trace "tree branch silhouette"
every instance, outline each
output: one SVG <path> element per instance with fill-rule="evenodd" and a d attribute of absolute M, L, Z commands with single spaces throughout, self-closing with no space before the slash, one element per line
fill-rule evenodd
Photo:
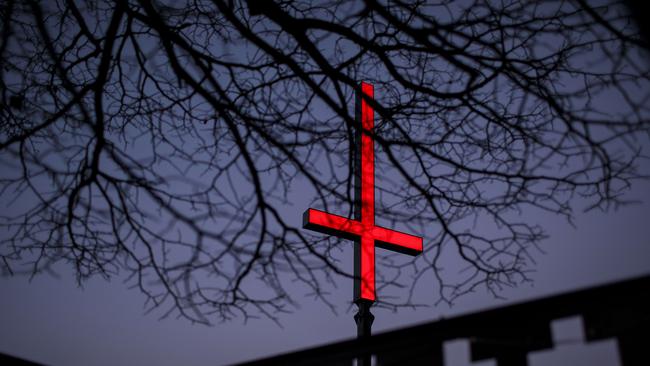
<path fill-rule="evenodd" d="M 200 323 L 261 315 L 277 320 L 297 303 L 287 286 L 298 283 L 334 309 L 327 294 L 339 277 L 352 277 L 337 255 L 347 243 L 301 231 L 298 208 L 291 217 L 287 208 L 298 201 L 353 215 L 352 140 L 360 126 L 354 117 L 352 97 L 361 79 L 376 84 L 377 100 L 368 100 L 379 116 L 376 124 L 378 220 L 425 235 L 425 254 L 410 260 L 378 252 L 378 288 L 380 292 L 408 291 L 401 301 L 386 295 L 378 305 L 387 307 L 416 306 L 413 289 L 426 278 L 435 279 L 438 300 L 447 302 L 483 286 L 497 296 L 500 288 L 527 281 L 535 254 L 546 235 L 533 216 L 539 211 L 571 218 L 578 202 L 588 202 L 588 209 L 605 209 L 626 203 L 621 193 L 643 175 L 638 168 L 649 126 L 647 46 L 621 2 L 592 6 L 583 1 L 437 2 L 319 1 L 64 1 L 3 3 L 0 45 L 0 164 L 0 198 L 9 208 L 1 218 L 0 267 L 4 273 L 38 275 L 60 263 L 73 267 L 80 283 L 92 276 L 112 277 L 127 273 L 129 282 L 146 296 L 150 305 Z M 459 275 L 444 270 L 455 265 L 465 270 Z"/>

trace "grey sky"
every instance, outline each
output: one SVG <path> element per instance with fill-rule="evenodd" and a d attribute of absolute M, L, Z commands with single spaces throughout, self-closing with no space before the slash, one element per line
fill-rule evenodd
<path fill-rule="evenodd" d="M 352 309 L 345 306 L 351 301 L 352 281 L 341 281 L 332 299 L 340 310 L 337 316 L 325 306 L 307 297 L 301 300 L 301 307 L 296 313 L 281 316 L 282 329 L 266 319 L 252 320 L 245 324 L 240 320 L 208 327 L 190 324 L 184 319 L 157 319 L 163 314 L 160 310 L 144 315 L 143 298 L 137 290 L 128 290 L 117 278 L 109 283 L 96 279 L 87 282 L 83 289 L 77 288 L 68 272 L 61 270 L 61 279 L 38 275 L 30 284 L 25 277 L 4 278 L 0 279 L 0 351 L 55 365 L 126 365 L 133 364 L 180 365 L 221 365 L 288 351 L 352 337 L 355 332 Z M 380 331 L 436 319 L 442 316 L 471 311 L 579 288 L 650 273 L 650 228 L 647 218 L 650 213 L 650 183 L 638 182 L 626 197 L 645 201 L 641 205 L 628 206 L 608 214 L 593 212 L 576 216 L 576 230 L 557 218 L 539 216 L 538 220 L 549 230 L 550 238 L 544 242 L 545 255 L 538 255 L 534 285 L 505 290 L 506 301 L 497 300 L 480 291 L 461 298 L 452 309 L 442 305 L 394 313 L 380 309 L 374 310 L 376 317 L 374 331 Z M 417 296 L 425 301 L 434 300 L 424 284 Z M 351 247 L 344 255 L 352 256 Z M 301 211 L 296 207 L 296 221 Z"/>
<path fill-rule="evenodd" d="M 226 364 L 349 338 L 355 334 L 352 316 L 355 310 L 351 305 L 352 281 L 339 276 L 326 290 L 331 292 L 327 298 L 335 308 L 335 312 L 309 293 L 309 288 L 285 274 L 280 275 L 289 293 L 294 294 L 298 308 L 290 314 L 277 314 L 282 328 L 266 318 L 250 319 L 244 324 L 241 317 L 210 327 L 190 324 L 187 319 L 176 319 L 177 311 L 161 320 L 169 308 L 167 304 L 148 313 L 143 309 L 151 307 L 138 289 L 128 289 L 135 281 L 124 282 L 125 270 L 108 281 L 96 277 L 85 281 L 82 288 L 76 287 L 72 266 L 62 262 L 53 267 L 59 278 L 42 273 L 29 282 L 26 276 L 0 277 L 0 351 L 54 365 L 114 365 L 118 364 L 195 365 Z M 536 210 L 508 211 L 508 217 L 543 227 L 550 236 L 539 245 L 543 252 L 530 251 L 537 264 L 530 266 L 533 283 L 500 291 L 507 301 L 494 299 L 483 287 L 458 299 L 453 307 L 442 304 L 436 306 L 438 291 L 433 276 L 422 277 L 414 289 L 413 303 L 429 305 L 412 309 L 404 308 L 394 313 L 386 309 L 375 309 L 375 332 L 382 331 L 452 315 L 650 273 L 650 255 L 648 215 L 650 211 L 650 182 L 635 181 L 626 198 L 643 202 L 604 213 L 596 211 L 578 213 L 588 202 L 573 199 L 577 213 L 574 228 L 557 214 Z M 395 202 L 405 214 L 395 228 L 425 236 L 425 247 L 441 231 L 432 215 L 425 230 L 421 225 L 406 229 L 404 219 L 413 207 L 400 200 L 409 194 L 402 179 L 389 168 L 384 155 L 378 152 L 378 203 L 389 213 Z M 221 122 L 203 99 L 193 96 L 193 111 L 210 124 L 188 123 L 194 135 L 187 135 L 178 125 L 177 115 L 170 114 L 155 120 L 167 122 L 165 133 L 172 143 L 157 145 L 159 157 L 168 158 L 173 144 L 188 140 L 187 146 L 201 148 L 202 135 Z M 347 147 L 341 119 L 316 99 L 310 106 L 307 120 L 325 128 L 341 127 L 341 131 L 328 136 L 337 166 L 326 172 L 319 171 L 318 159 L 312 159 L 313 171 L 320 174 L 344 177 L 347 170 Z M 205 168 L 208 175 L 216 173 L 215 165 L 202 165 L 178 156 L 176 162 L 188 169 L 178 174 L 161 158 L 155 166 L 168 180 L 159 185 L 173 193 L 190 192 L 201 185 Z M 286 195 L 288 202 L 278 204 L 278 209 L 290 225 L 301 227 L 301 213 L 315 201 L 314 191 L 299 177 Z M 252 184 L 245 182 L 246 174 L 234 168 L 229 189 L 223 176 L 210 187 L 217 206 L 240 194 L 253 196 Z M 162 230 L 168 222 L 177 231 L 165 233 L 165 239 L 173 240 L 177 234 L 194 245 L 196 233 L 168 214 L 147 216 L 152 228 Z M 230 206 L 229 217 L 212 217 L 199 223 L 213 232 L 229 229 L 229 218 L 237 226 L 245 215 Z M 621 96 L 614 93 L 601 93 L 588 102 L 597 105 L 596 112 L 620 112 Z M 124 156 L 143 158 L 152 155 L 148 135 L 124 143 Z M 514 102 L 521 95 L 484 91 L 481 96 L 503 107 L 500 111 L 508 115 L 519 105 Z M 479 212 L 474 226 L 467 220 L 450 218 L 462 233 L 473 230 L 489 236 L 497 234 Z M 450 283 L 468 275 L 453 254 L 438 267 Z M 16 197 L 6 194 L 0 201 L 3 213 L 10 216 L 31 205 L 30 197 L 20 197 L 8 207 L 7 202 Z M 342 269 L 352 272 L 352 243 L 343 243 L 334 254 Z M 168 82 L 169 91 L 189 92 L 176 84 L 164 57 L 160 55 L 159 65 L 153 68 Z M 407 96 L 398 89 L 390 91 L 388 83 L 375 91 L 388 105 Z M 214 136 L 216 157 L 227 160 L 234 144 L 219 139 L 229 134 Z M 418 132 L 429 130 L 431 139 L 442 132 L 435 130 L 440 116 L 431 117 L 425 113 Z M 252 276 L 247 288 L 256 294 L 269 292 L 269 283 Z M 218 277 L 219 284 L 212 283 L 204 271 L 195 276 L 205 286 L 228 286 L 228 276 Z M 396 296 L 398 302 L 409 292 L 392 287 L 380 292 L 381 297 Z M 141 125 L 129 122 L 126 137 L 149 129 L 144 117 Z M 237 241 L 244 253 L 257 236 L 255 230 L 248 230 L 244 240 Z M 220 264 L 237 275 L 241 258 L 235 256 Z M 570 90 L 581 82 L 568 77 L 557 83 L 557 89 Z M 134 207 L 156 213 L 157 206 L 144 197 Z M 327 209 L 333 213 L 345 215 L 348 208 L 337 201 Z M 480 193 L 502 195 L 498 188 L 490 188 L 493 179 L 488 179 Z M 273 186 L 274 171 L 261 177 L 267 188 Z M 209 249 L 225 248 L 219 240 L 205 240 Z M 67 162 L 68 168 L 81 164 L 83 153 Z M 50 186 L 44 173 L 37 184 L 44 190 Z M 390 221 L 382 211 L 377 218 L 379 224 L 388 225 Z M 175 259 L 182 258 L 191 251 L 179 246 Z M 595 52 L 602 63 L 594 68 L 611 66 L 601 53 Z M 3 165 L 2 178 L 18 171 Z M 142 43 L 155 49 L 158 44 L 145 36 Z M 590 64 L 593 60 L 587 56 L 577 58 L 578 64 Z M 249 52 L 256 54 L 255 50 L 235 50 L 231 51 L 237 57 Z M 259 167 L 266 166 L 268 156 L 259 154 Z M 105 169 L 116 168 L 105 153 Z M 136 240 L 128 243 L 138 250 L 147 250 Z M 551 164 L 535 172 L 546 172 L 559 168 Z M 427 79 L 446 78 L 427 70 Z M 369 68 L 381 80 L 386 77 L 381 70 Z M 406 272 L 400 282 L 410 285 L 411 279 Z M 109 248 L 116 237 L 104 235 Z M 641 171 L 650 172 L 650 164 L 644 161 Z M 298 103 L 304 96 L 298 90 L 295 99 Z M 59 205 L 65 207 L 66 197 L 61 195 Z M 476 129 L 481 131 L 481 118 L 477 118 Z M 463 110 L 442 115 L 451 118 Z M 520 123 L 536 123 L 534 116 L 530 121 L 516 120 Z M 434 162 L 441 169 L 450 169 L 440 162 Z M 196 156 L 209 156 L 207 148 Z M 449 88 L 457 86 L 450 75 Z M 76 174 L 70 174 L 65 178 L 74 181 Z M 109 136 L 122 143 L 120 135 Z M 443 175 L 439 170 L 431 169 L 435 175 Z M 106 93 L 107 103 L 114 95 Z M 190 211 L 182 202 L 177 206 Z M 53 154 L 46 157 L 55 160 L 57 156 Z M 439 183 L 448 189 L 442 178 Z M 586 102 L 579 98 L 576 104 Z"/>

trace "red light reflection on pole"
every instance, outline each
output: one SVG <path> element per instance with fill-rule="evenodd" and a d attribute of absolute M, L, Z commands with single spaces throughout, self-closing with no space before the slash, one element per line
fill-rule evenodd
<path fill-rule="evenodd" d="M 354 301 L 360 300 L 372 302 L 376 301 L 375 286 L 375 246 L 411 255 L 416 255 L 422 252 L 423 244 L 421 237 L 416 236 L 385 228 L 375 225 L 374 166 L 374 141 L 372 135 L 374 128 L 374 111 L 364 98 L 357 94 L 357 118 L 361 122 L 362 130 L 357 137 L 357 153 L 355 199 L 360 210 L 355 210 L 355 220 L 310 208 L 303 214 L 303 228 L 341 237 L 355 241 L 355 272 Z M 374 97 L 373 85 L 361 82 L 361 91 L 370 99 Z"/>

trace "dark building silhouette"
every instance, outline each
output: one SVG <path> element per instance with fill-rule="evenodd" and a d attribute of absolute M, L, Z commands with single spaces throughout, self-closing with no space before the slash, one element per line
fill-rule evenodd
<path fill-rule="evenodd" d="M 650 325 L 650 276 L 639 278 L 507 306 L 451 318 L 375 335 L 370 338 L 345 341 L 241 364 L 241 366 L 288 365 L 353 365 L 353 360 L 372 355 L 377 366 L 394 365 L 444 365 L 442 348 L 443 342 L 456 339 L 470 339 L 471 361 L 495 359 L 498 366 L 526 366 L 528 352 L 554 348 L 550 324 L 553 320 L 574 316 L 582 316 L 586 342 L 613 338 L 617 340 L 621 366 L 644 366 L 650 364 L 646 349 L 650 344 L 648 329 Z"/>
<path fill-rule="evenodd" d="M 15 366 L 42 366 L 42 364 L 37 363 L 9 355 L 0 353 L 0 365 Z"/>

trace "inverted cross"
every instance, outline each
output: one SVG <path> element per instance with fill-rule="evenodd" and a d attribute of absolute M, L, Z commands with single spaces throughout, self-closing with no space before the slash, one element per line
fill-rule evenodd
<path fill-rule="evenodd" d="M 421 237 L 408 234 L 375 225 L 374 138 L 374 109 L 367 103 L 374 98 L 374 89 L 372 84 L 362 82 L 360 90 L 364 97 L 357 91 L 356 98 L 356 117 L 362 128 L 357 128 L 355 163 L 355 220 L 310 208 L 303 214 L 303 228 L 348 239 L 355 241 L 355 273 L 354 302 L 365 301 L 372 303 L 376 300 L 375 285 L 375 246 L 411 255 L 416 255 L 422 252 L 423 242 Z"/>

